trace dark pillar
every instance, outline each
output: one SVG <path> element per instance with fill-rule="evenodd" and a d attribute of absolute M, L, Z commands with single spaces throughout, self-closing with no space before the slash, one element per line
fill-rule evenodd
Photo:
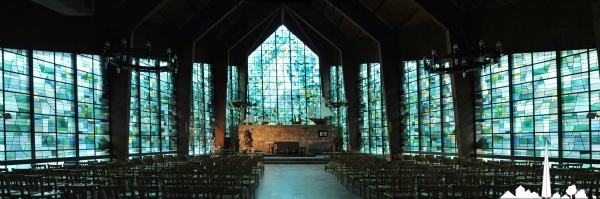
<path fill-rule="evenodd" d="M 214 90 L 213 103 L 212 103 L 215 121 L 214 123 L 215 133 L 215 142 L 216 146 L 224 146 L 225 130 L 225 124 L 226 110 L 227 102 L 226 104 L 227 72 L 227 63 L 228 65 L 227 56 L 227 52 L 226 52 L 216 54 L 215 58 L 212 65 L 212 71 Z"/>
<path fill-rule="evenodd" d="M 177 148 L 178 152 L 185 155 L 189 155 L 189 145 L 190 143 L 189 134 L 191 102 L 192 83 L 193 61 L 193 45 L 181 45 L 183 47 L 178 55 L 179 59 L 179 65 L 177 74 L 174 75 L 174 79 L 176 100 L 176 113 L 177 111 L 176 119 L 178 140 L 177 141 Z"/>
<path fill-rule="evenodd" d="M 358 117 L 358 113 L 360 106 L 358 98 L 358 71 L 359 67 L 355 60 L 356 54 L 353 48 L 343 48 L 342 51 L 342 63 L 344 83 L 347 102 L 347 121 L 348 131 L 350 142 L 350 146 L 353 151 L 356 151 L 360 149 L 360 135 Z"/>
<path fill-rule="evenodd" d="M 464 78 L 461 73 L 456 73 L 451 75 L 452 89 L 453 99 L 454 103 L 455 123 L 456 124 L 455 131 L 458 150 L 458 155 L 461 157 L 471 157 L 475 152 L 475 132 L 474 115 L 475 111 L 474 106 L 474 72 L 466 73 Z"/>
<path fill-rule="evenodd" d="M 116 69 L 110 66 L 106 71 L 107 77 L 106 75 L 109 91 L 110 109 L 109 107 L 110 117 L 111 153 L 111 157 L 119 159 L 127 159 L 129 155 L 128 147 L 129 137 L 130 94 L 131 86 L 131 71 L 122 69 L 121 73 L 117 73 Z"/>
<path fill-rule="evenodd" d="M 402 147 L 405 140 L 401 140 L 401 116 L 400 112 L 401 100 L 400 101 L 401 93 L 401 78 L 403 75 L 401 72 L 401 65 L 400 54 L 393 43 L 380 43 L 380 51 L 382 71 L 383 85 L 385 99 L 387 119 L 387 127 L 389 135 L 390 155 L 393 155 L 402 152 Z"/>

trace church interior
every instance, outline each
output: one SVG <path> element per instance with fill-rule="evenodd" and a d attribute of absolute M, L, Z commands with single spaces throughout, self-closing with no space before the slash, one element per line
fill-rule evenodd
<path fill-rule="evenodd" d="M 600 71 L 597 48 L 600 44 L 600 1 L 529 0 L 69 0 L 0 0 L 0 198 L 452 198 L 515 198 L 536 192 L 531 197 L 600 197 Z"/>

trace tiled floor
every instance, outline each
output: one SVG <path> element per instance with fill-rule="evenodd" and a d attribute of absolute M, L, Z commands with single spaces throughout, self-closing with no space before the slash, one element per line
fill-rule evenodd
<path fill-rule="evenodd" d="M 260 185 L 257 191 L 257 199 L 357 199 L 361 198 L 357 194 L 353 194 L 344 188 L 345 187 L 337 181 L 335 176 L 325 171 L 323 164 L 265 164 L 265 175 L 261 178 Z"/>

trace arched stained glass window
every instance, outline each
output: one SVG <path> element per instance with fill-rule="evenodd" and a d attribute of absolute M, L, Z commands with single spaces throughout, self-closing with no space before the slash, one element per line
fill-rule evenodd
<path fill-rule="evenodd" d="M 313 123 L 306 119 L 308 108 L 317 104 L 321 95 L 321 84 L 319 70 L 319 60 L 318 56 L 284 26 L 282 25 L 271 35 L 253 52 L 248 57 L 248 80 L 249 102 L 254 105 L 248 111 L 254 116 L 261 120 L 266 116 L 270 122 L 275 123 L 275 121 L 280 120 L 285 124 L 291 124 L 292 116 L 296 119 L 302 115 L 302 124 Z"/>

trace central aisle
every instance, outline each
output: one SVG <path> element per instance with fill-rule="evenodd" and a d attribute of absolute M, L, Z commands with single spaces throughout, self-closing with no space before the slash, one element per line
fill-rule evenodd
<path fill-rule="evenodd" d="M 260 185 L 257 191 L 257 199 L 269 199 L 273 198 L 282 199 L 361 199 L 358 195 L 353 194 L 345 189 L 343 185 L 337 181 L 335 176 L 325 171 L 323 164 L 265 164 L 265 175 L 261 178 Z"/>

